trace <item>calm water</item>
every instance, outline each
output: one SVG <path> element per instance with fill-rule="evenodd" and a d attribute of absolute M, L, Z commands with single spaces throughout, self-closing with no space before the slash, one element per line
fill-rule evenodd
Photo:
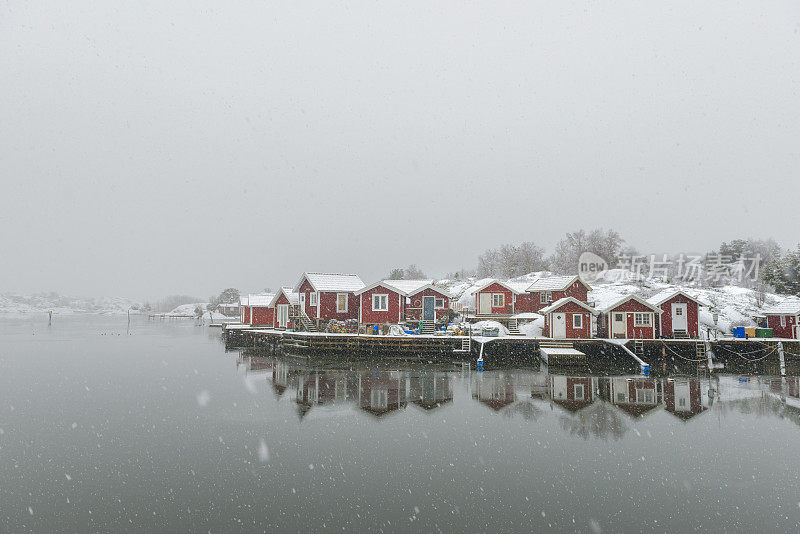
<path fill-rule="evenodd" d="M 540 369 L 499 369 L 480 373 L 452 365 L 426 365 L 359 361 L 337 369 L 294 358 L 260 358 L 237 352 L 225 352 L 217 331 L 183 322 L 134 321 L 128 331 L 125 319 L 56 318 L 51 328 L 45 320 L 0 322 L 0 531 L 377 531 L 571 531 L 582 532 L 655 531 L 797 531 L 800 524 L 800 405 L 796 378 L 722 376 L 719 380 L 566 376 Z"/>

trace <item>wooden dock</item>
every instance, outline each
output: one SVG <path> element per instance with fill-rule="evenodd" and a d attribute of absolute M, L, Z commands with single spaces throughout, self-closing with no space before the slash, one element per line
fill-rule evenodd
<path fill-rule="evenodd" d="M 800 341 L 769 339 L 726 339 L 711 341 L 687 339 L 623 340 L 592 339 L 560 340 L 514 336 L 504 337 L 478 337 L 431 335 L 410 335 L 402 336 L 299 332 L 254 327 L 238 324 L 224 324 L 221 329 L 227 348 L 258 348 L 273 352 L 277 351 L 304 356 L 324 357 L 361 356 L 387 358 L 448 359 L 456 361 L 468 361 L 480 358 L 490 364 L 523 364 L 547 360 L 548 365 L 587 366 L 590 370 L 599 365 L 610 362 L 634 373 L 644 372 L 656 374 L 679 373 L 690 375 L 717 370 L 744 374 L 761 370 L 771 371 L 780 367 L 779 344 L 783 347 L 785 366 L 789 375 L 800 375 Z M 552 350 L 553 345 L 562 345 L 563 350 Z M 542 356 L 542 348 L 549 356 Z"/>

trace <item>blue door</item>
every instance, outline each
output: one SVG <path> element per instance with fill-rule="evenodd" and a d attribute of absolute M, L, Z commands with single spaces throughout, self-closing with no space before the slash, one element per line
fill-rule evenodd
<path fill-rule="evenodd" d="M 435 298 L 426 296 L 423 299 L 423 321 L 435 321 Z"/>

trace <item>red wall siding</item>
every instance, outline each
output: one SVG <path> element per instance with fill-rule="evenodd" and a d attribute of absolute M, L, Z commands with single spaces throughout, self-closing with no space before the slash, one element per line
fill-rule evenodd
<path fill-rule="evenodd" d="M 306 314 L 309 318 L 314 319 L 317 317 L 317 310 L 318 306 L 311 306 L 310 303 L 311 301 L 310 294 L 314 292 L 312 287 L 308 280 L 304 279 L 302 284 L 301 284 L 299 293 L 305 294 L 305 305 L 304 310 Z"/>
<path fill-rule="evenodd" d="M 489 293 L 502 293 L 505 295 L 504 300 L 504 307 L 499 307 L 491 306 L 491 314 L 510 314 L 514 313 L 513 302 L 513 292 L 497 283 L 493 283 L 479 292 L 475 293 L 476 303 L 476 309 L 478 313 L 481 313 L 480 306 L 480 294 Z"/>
<path fill-rule="evenodd" d="M 591 313 L 573 302 L 568 302 L 545 316 L 545 329 L 543 333 L 550 336 L 550 323 L 552 320 L 552 314 L 557 313 L 566 313 L 566 339 L 587 339 L 591 338 Z M 583 315 L 583 327 L 578 330 L 573 327 L 573 314 L 578 314 Z"/>
<path fill-rule="evenodd" d="M 428 288 L 411 296 L 411 304 L 406 306 L 405 313 L 406 320 L 411 321 L 420 321 L 422 318 L 422 313 L 423 297 L 431 297 L 444 299 L 444 309 L 435 309 L 435 316 L 437 321 L 449 315 L 450 298 L 445 295 L 432 289 Z"/>
<path fill-rule="evenodd" d="M 272 325 L 274 321 L 274 308 L 270 308 L 265 306 L 252 307 L 252 325 Z"/>
<path fill-rule="evenodd" d="M 244 306 L 243 309 L 243 324 L 251 324 L 251 320 L 250 307 L 248 306 Z"/>
<path fill-rule="evenodd" d="M 360 322 L 364 324 L 378 324 L 389 323 L 396 324 L 401 321 L 404 297 L 392 290 L 383 286 L 378 286 L 360 295 L 361 317 Z M 388 311 L 372 311 L 372 298 L 374 294 L 387 294 Z"/>
<path fill-rule="evenodd" d="M 588 291 L 585 285 L 578 281 L 577 281 L 563 291 L 551 291 L 552 295 L 552 302 L 556 302 L 556 301 L 566 297 L 572 297 L 584 303 L 588 303 Z M 538 311 L 550 304 L 541 304 L 541 292 L 537 291 L 529 293 L 530 297 L 530 309 L 525 311 L 539 312 Z"/>
<path fill-rule="evenodd" d="M 796 323 L 794 316 L 785 316 L 786 327 L 781 326 L 781 315 L 767 315 L 767 327 L 773 329 L 773 336 L 778 338 L 793 339 L 795 338 L 795 330 L 794 326 Z"/>
<path fill-rule="evenodd" d="M 655 339 L 655 324 L 658 320 L 658 314 L 654 312 L 648 307 L 634 300 L 630 300 L 611 310 L 607 315 L 606 319 L 607 323 L 606 327 L 608 336 L 611 337 L 612 314 L 616 312 L 622 312 L 626 313 L 628 338 L 645 339 Z M 634 327 L 634 317 L 633 312 L 649 312 L 653 314 L 651 327 Z"/>
<path fill-rule="evenodd" d="M 319 292 L 318 300 L 320 307 L 320 320 L 324 323 L 332 319 L 343 321 L 349 319 L 358 319 L 359 303 L 359 297 L 353 293 L 348 293 L 348 311 L 344 313 L 337 312 L 337 292 Z"/>
<path fill-rule="evenodd" d="M 278 322 L 277 305 L 282 304 L 291 304 L 285 294 L 281 292 L 280 296 L 276 301 L 273 316 L 273 326 L 278 329 Z M 287 328 L 292 328 L 293 324 L 290 318 L 287 324 Z"/>
<path fill-rule="evenodd" d="M 663 311 L 660 322 L 660 337 L 665 338 L 670 338 L 673 336 L 672 318 L 672 303 L 687 303 L 687 331 L 690 337 L 695 338 L 699 337 L 699 306 L 695 301 L 679 294 L 669 300 L 662 303 L 660 307 Z"/>

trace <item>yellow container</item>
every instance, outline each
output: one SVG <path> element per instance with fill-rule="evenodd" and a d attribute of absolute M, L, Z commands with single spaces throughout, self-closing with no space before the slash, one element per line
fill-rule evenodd
<path fill-rule="evenodd" d="M 745 328 L 745 334 L 746 334 L 748 338 L 754 338 L 756 335 L 756 328 Z"/>

